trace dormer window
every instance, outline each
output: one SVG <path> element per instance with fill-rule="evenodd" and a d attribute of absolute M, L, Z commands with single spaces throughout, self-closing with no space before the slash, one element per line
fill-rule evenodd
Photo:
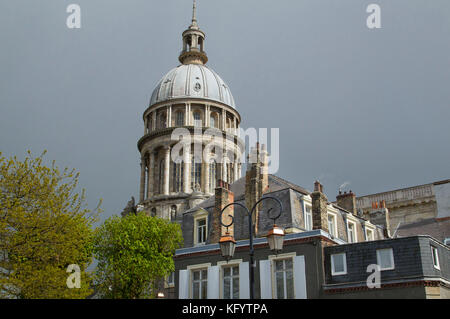
<path fill-rule="evenodd" d="M 349 221 L 347 222 L 348 234 L 348 242 L 351 243 L 355 243 L 357 242 L 356 231 L 356 224 L 353 222 Z"/>

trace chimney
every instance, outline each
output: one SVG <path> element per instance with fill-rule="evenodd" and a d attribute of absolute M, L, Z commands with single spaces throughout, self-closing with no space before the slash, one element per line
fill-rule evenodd
<path fill-rule="evenodd" d="M 386 207 L 385 199 L 380 202 L 374 202 L 372 205 L 372 209 L 369 213 L 369 218 L 371 223 L 384 227 L 384 235 L 387 239 L 391 237 L 390 230 L 390 218 L 389 211 Z"/>
<path fill-rule="evenodd" d="M 313 225 L 313 229 L 321 229 L 328 232 L 328 217 L 327 208 L 328 200 L 323 191 L 323 187 L 318 180 L 314 184 L 314 192 L 310 195 L 312 199 L 312 211 Z"/>
<path fill-rule="evenodd" d="M 336 198 L 337 202 L 337 205 L 349 211 L 354 215 L 357 216 L 356 197 L 356 196 L 350 189 L 349 193 L 345 192 L 343 193 L 339 190 L 339 194 Z"/>
<path fill-rule="evenodd" d="M 221 226 L 221 212 L 223 208 L 229 204 L 234 202 L 234 193 L 230 189 L 230 184 L 222 180 L 218 180 L 218 186 L 215 190 L 215 207 L 212 216 L 211 228 L 210 237 L 210 243 L 219 243 L 220 237 L 226 233 L 226 227 Z M 231 220 L 230 215 L 234 217 L 234 206 L 232 205 L 225 210 L 222 216 L 222 222 L 225 224 L 230 224 Z M 228 228 L 229 235 L 234 236 L 234 224 Z"/>
<path fill-rule="evenodd" d="M 250 153 L 247 158 L 248 160 L 245 187 L 245 202 L 248 209 L 250 210 L 256 202 L 260 200 L 264 193 L 268 191 L 268 158 L 265 145 L 263 145 L 261 150 L 259 142 L 255 146 L 250 149 Z M 257 220 L 258 221 L 260 207 L 257 207 L 252 217 L 256 236 L 258 232 Z"/>

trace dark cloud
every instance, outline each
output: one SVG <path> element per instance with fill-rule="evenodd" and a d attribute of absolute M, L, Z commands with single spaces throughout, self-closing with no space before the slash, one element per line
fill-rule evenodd
<path fill-rule="evenodd" d="M 382 30 L 369 30 L 366 26 L 366 7 L 372 1 L 350 0 L 340 1 L 328 0 L 280 1 L 254 0 L 199 1 L 198 6 L 199 26 L 207 33 L 206 49 L 210 59 L 209 65 L 230 85 L 245 127 L 279 127 L 281 159 L 279 175 L 310 190 L 315 179 L 320 178 L 330 199 L 334 199 L 340 185 L 349 182 L 354 192 L 360 195 L 449 178 L 450 146 L 450 91 L 448 87 L 450 80 L 450 3 L 446 0 L 420 0 L 376 1 L 382 8 Z M 26 148 L 38 153 L 47 148 L 49 159 L 55 159 L 60 166 L 76 167 L 81 173 L 81 185 L 87 189 L 90 205 L 94 207 L 98 198 L 104 197 L 105 215 L 118 214 L 132 195 L 138 195 L 139 177 L 139 155 L 135 144 L 143 132 L 142 114 L 159 79 L 178 63 L 177 57 L 181 47 L 181 33 L 190 23 L 191 1 L 97 0 L 78 0 L 82 10 L 82 29 L 68 30 L 65 23 L 69 1 L 9 1 L 2 1 L 0 12 L 0 150 L 7 155 L 24 155 Z"/>

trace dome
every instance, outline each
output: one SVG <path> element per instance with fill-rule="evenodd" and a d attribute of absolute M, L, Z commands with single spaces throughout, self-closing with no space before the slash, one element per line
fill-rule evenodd
<path fill-rule="evenodd" d="M 207 99 L 220 102 L 235 108 L 234 100 L 228 85 L 212 70 L 205 65 L 197 64 L 183 64 L 168 72 L 161 80 L 153 92 L 150 102 L 150 106 L 160 102 L 181 98 L 198 98 Z"/>

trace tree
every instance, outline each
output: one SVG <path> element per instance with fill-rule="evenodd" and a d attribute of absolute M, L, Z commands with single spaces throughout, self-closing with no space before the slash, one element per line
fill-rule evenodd
<path fill-rule="evenodd" d="M 62 172 L 52 163 L 51 167 L 43 166 L 43 154 L 35 159 L 28 150 L 28 155 L 23 162 L 14 157 L 7 159 L 0 155 L 0 298 L 84 298 L 92 293 L 90 286 L 91 279 L 85 270 L 92 261 L 92 227 L 100 210 L 100 205 L 92 212 L 86 207 L 84 190 L 77 192 L 79 173 L 66 168 Z M 71 274 L 66 271 L 70 264 L 78 264 L 80 271 L 81 287 L 70 289 L 67 284 L 67 279 Z"/>
<path fill-rule="evenodd" d="M 114 216 L 105 221 L 103 225 L 97 229 L 94 238 L 94 255 L 98 262 L 95 278 L 95 286 L 101 296 L 105 298 L 129 299 L 146 298 L 156 298 L 158 284 L 163 278 L 174 271 L 174 265 L 173 256 L 177 248 L 181 247 L 183 241 L 180 225 L 155 217 L 151 217 L 141 212 L 136 215 L 132 214 L 122 218 Z"/>

